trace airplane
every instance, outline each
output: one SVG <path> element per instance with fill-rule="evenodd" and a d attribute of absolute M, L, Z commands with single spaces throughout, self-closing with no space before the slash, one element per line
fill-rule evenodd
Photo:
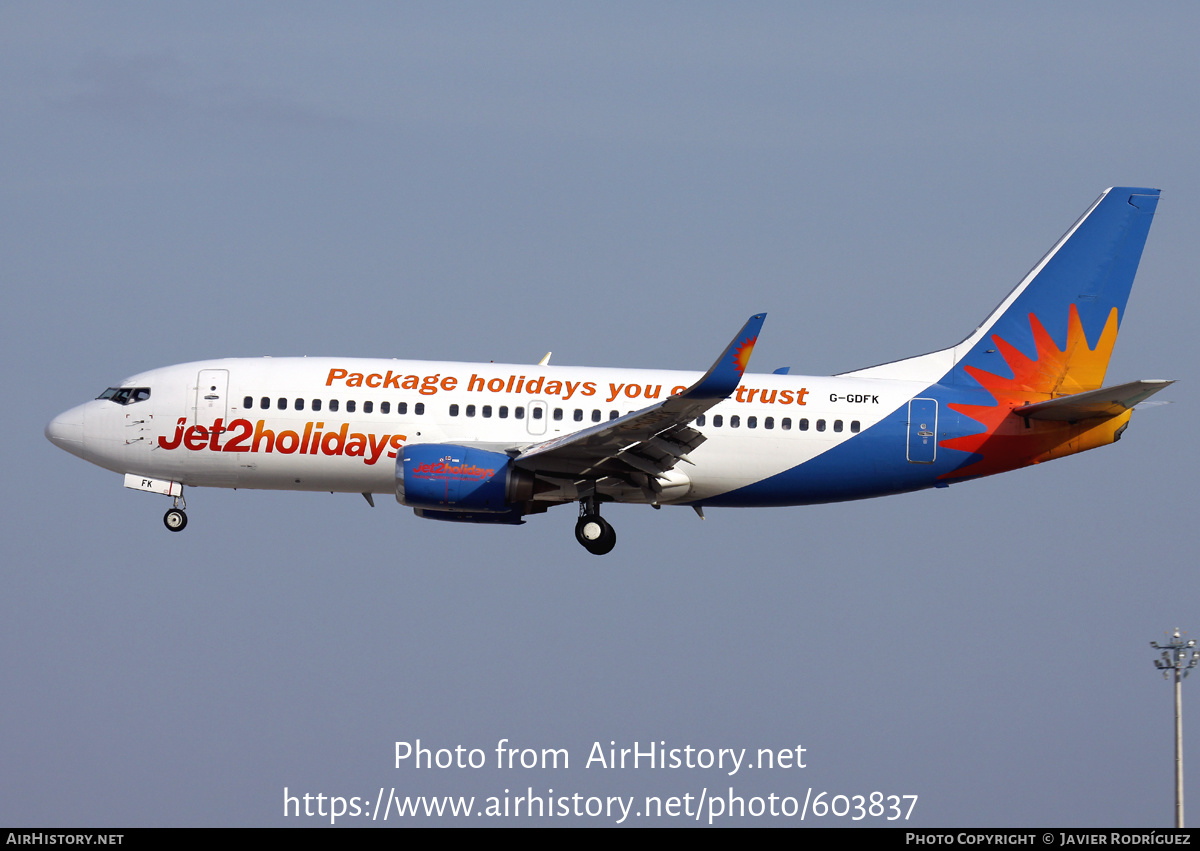
<path fill-rule="evenodd" d="M 517 524 L 558 504 L 579 503 L 575 537 L 593 555 L 611 552 L 617 535 L 600 510 L 608 502 L 692 507 L 702 519 L 706 508 L 810 505 L 938 488 L 1115 443 L 1128 427 L 1133 407 L 1173 382 L 1148 379 L 1101 387 L 1160 193 L 1155 189 L 1124 187 L 1106 189 L 976 330 L 956 345 L 919 356 L 827 377 L 745 373 L 766 314 L 753 315 L 705 372 L 551 366 L 546 357 L 537 365 L 341 358 L 261 358 L 200 361 L 142 372 L 52 419 L 44 433 L 55 446 L 123 476 L 126 487 L 173 497 L 163 523 L 175 533 L 187 526 L 185 486 L 359 493 L 374 507 L 374 495 L 390 494 L 419 517 L 457 522 Z"/>

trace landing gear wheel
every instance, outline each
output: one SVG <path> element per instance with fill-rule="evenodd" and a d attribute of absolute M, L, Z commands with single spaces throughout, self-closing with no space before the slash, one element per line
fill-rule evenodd
<path fill-rule="evenodd" d="M 575 534 L 579 543 L 592 554 L 599 555 L 607 554 L 615 547 L 616 539 L 616 533 L 612 526 L 598 514 L 585 514 L 580 517 L 575 529 Z"/>
<path fill-rule="evenodd" d="M 163 520 L 164 524 L 169 531 L 176 532 L 182 531 L 187 526 L 187 518 L 186 514 L 183 510 L 176 508 L 172 508 L 165 513 Z"/>

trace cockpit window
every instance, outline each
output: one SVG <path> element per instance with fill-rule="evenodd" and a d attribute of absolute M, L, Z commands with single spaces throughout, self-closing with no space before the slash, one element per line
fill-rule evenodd
<path fill-rule="evenodd" d="M 151 394 L 150 388 L 143 387 L 137 388 L 123 388 L 109 387 L 97 399 L 107 399 L 115 402 L 121 405 L 129 405 L 149 399 Z"/>

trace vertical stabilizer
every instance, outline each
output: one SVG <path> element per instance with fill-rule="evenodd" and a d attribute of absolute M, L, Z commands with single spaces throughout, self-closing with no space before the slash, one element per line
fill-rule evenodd
<path fill-rule="evenodd" d="M 1158 189 L 1117 187 L 1105 191 L 968 339 L 950 349 L 850 373 L 854 376 L 921 380 L 943 384 L 976 384 L 981 374 L 1011 379 L 1022 370 L 1039 392 L 1054 395 L 1092 390 L 1101 386 L 1159 196 Z"/>
<path fill-rule="evenodd" d="M 1071 393 L 1097 389 L 1101 386 L 1160 193 L 1156 189 L 1112 188 L 1104 193 L 968 340 L 955 347 L 956 380 L 970 367 L 996 374 L 1012 374 L 1013 359 L 1022 356 L 1040 362 L 1039 378 L 1054 383 L 1042 392 Z"/>

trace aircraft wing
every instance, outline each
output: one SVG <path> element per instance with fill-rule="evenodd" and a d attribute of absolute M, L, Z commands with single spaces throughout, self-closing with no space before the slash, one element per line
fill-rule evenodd
<path fill-rule="evenodd" d="M 1019 416 L 1034 419 L 1074 422 L 1090 418 L 1109 418 L 1123 413 L 1174 382 L 1173 380 L 1141 380 L 1115 386 L 1066 396 L 1015 409 Z"/>
<path fill-rule="evenodd" d="M 653 490 L 655 477 L 671 469 L 680 461 L 691 463 L 686 456 L 706 440 L 704 435 L 687 424 L 732 394 L 739 385 L 766 315 L 756 314 L 750 318 L 701 379 L 682 392 L 653 405 L 601 424 L 526 447 L 513 456 L 515 465 L 532 471 L 595 481 L 608 477 Z"/>

